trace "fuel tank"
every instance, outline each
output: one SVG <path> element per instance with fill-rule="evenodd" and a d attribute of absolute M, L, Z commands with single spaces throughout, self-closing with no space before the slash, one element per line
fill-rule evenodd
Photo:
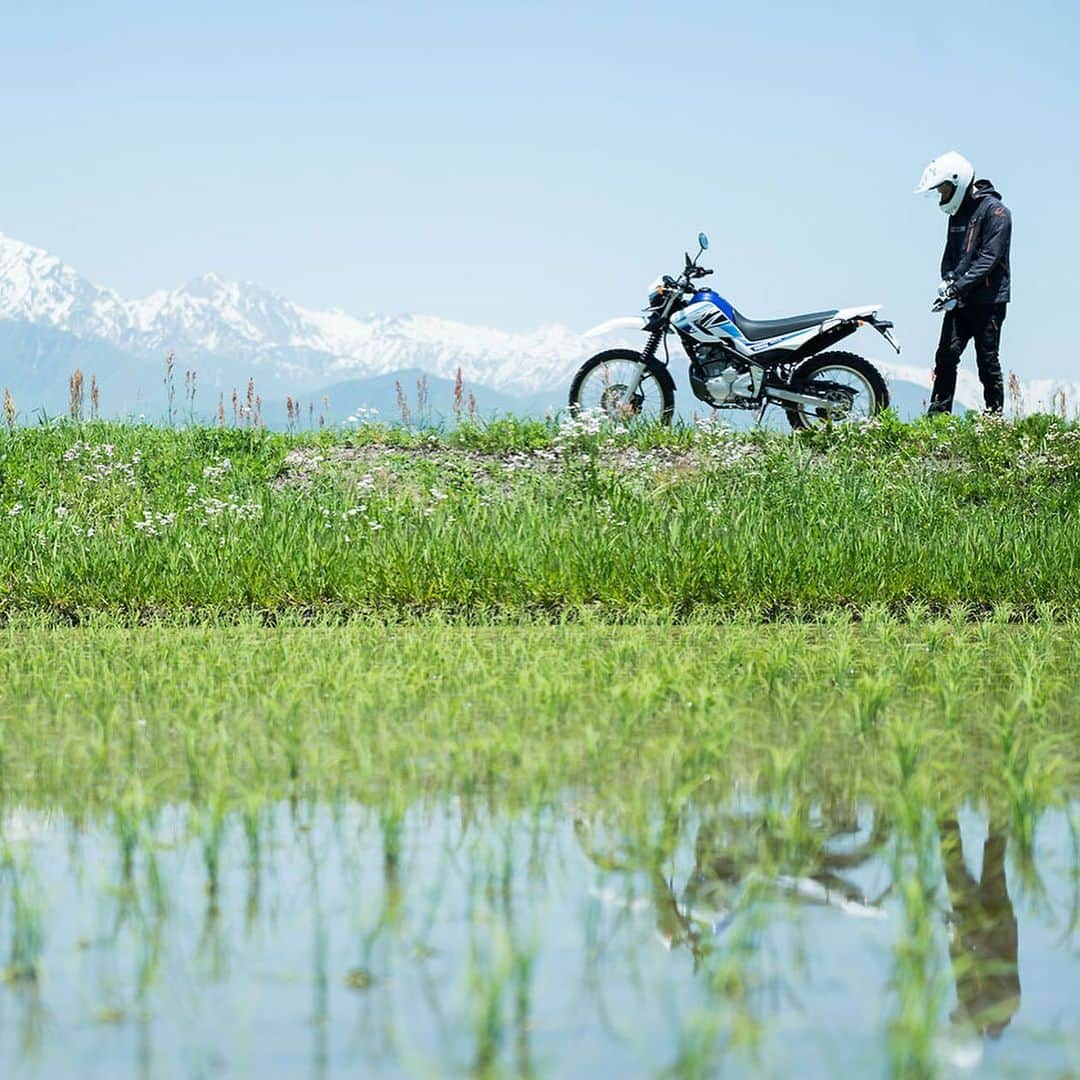
<path fill-rule="evenodd" d="M 733 321 L 733 309 L 730 303 L 713 290 L 705 289 L 695 293 L 688 304 L 674 316 L 671 325 L 694 340 L 706 343 L 714 343 L 738 339 L 743 337 Z"/>

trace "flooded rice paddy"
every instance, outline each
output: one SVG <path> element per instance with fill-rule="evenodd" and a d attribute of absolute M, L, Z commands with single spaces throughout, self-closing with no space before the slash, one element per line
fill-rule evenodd
<path fill-rule="evenodd" d="M 5 1075 L 694 1075 L 733 1071 L 789 1075 L 879 1075 L 931 1065 L 949 1074 L 975 1069 L 1060 1077 L 1079 1068 L 1076 1003 L 1080 988 L 1076 807 L 1042 815 L 1029 862 L 1019 866 L 1008 831 L 970 807 L 919 833 L 916 847 L 867 807 L 814 812 L 802 825 L 821 841 L 813 856 L 783 854 L 789 839 L 769 836 L 768 813 L 748 802 L 660 823 L 649 837 L 628 836 L 569 797 L 561 809 L 530 815 L 479 814 L 459 802 L 416 807 L 391 820 L 372 808 L 279 805 L 263 808 L 252 822 L 230 815 L 208 840 L 183 808 L 164 809 L 129 852 L 114 824 L 9 812 L 4 924 L 13 968 L 0 992 L 1 1060 Z M 933 867 L 924 923 L 906 905 L 900 877 Z"/>
<path fill-rule="evenodd" d="M 1071 1075 L 1080 1070 L 1080 822 L 1075 685 L 1080 638 L 1073 627 L 882 619 L 872 624 L 467 630 L 463 628 L 6 629 L 0 654 L 0 967 L 0 1070 L 11 1076 L 362 1076 Z"/>

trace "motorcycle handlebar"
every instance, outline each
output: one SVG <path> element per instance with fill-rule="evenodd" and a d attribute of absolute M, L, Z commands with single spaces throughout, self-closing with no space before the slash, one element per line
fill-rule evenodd
<path fill-rule="evenodd" d="M 672 287 L 678 285 L 687 291 L 692 291 L 691 280 L 705 277 L 713 274 L 714 270 L 697 267 L 688 267 L 678 279 L 665 275 L 663 279 L 665 285 Z"/>
<path fill-rule="evenodd" d="M 692 288 L 690 281 L 710 276 L 715 271 L 698 267 L 694 267 L 687 270 L 682 279 L 685 283 L 685 286 L 688 290 Z"/>

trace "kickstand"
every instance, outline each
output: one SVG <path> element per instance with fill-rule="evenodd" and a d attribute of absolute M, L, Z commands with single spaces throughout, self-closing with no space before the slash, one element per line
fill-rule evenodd
<path fill-rule="evenodd" d="M 763 399 L 761 404 L 758 410 L 754 424 L 755 428 L 760 428 L 765 412 L 769 404 L 768 399 Z"/>

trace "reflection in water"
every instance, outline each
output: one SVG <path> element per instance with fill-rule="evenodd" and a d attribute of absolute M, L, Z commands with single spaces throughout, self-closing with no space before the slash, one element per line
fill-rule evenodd
<path fill-rule="evenodd" d="M 983 849 L 980 876 L 977 881 L 967 868 L 959 824 L 953 817 L 942 822 L 940 829 L 942 859 L 952 910 L 950 925 L 950 954 L 953 966 L 958 1004 L 951 1018 L 958 1023 L 968 1022 L 984 1035 L 999 1037 L 1019 1009 L 1021 992 L 1018 962 L 1018 933 L 1017 920 L 1007 887 L 1005 866 L 1006 836 L 999 823 L 991 822 Z"/>
<path fill-rule="evenodd" d="M 695 869 L 686 887 L 685 900 L 690 910 L 738 886 L 754 870 L 764 871 L 758 888 L 787 896 L 800 903 L 833 907 L 852 915 L 878 917 L 884 894 L 872 898 L 850 879 L 851 872 L 864 865 L 878 853 L 889 835 L 884 817 L 875 814 L 869 831 L 861 826 L 856 813 L 831 811 L 819 814 L 816 821 L 799 822 L 800 828 L 792 838 L 792 822 L 786 820 L 782 830 L 776 830 L 767 819 L 730 818 L 714 819 L 698 828 L 695 846 Z"/>
<path fill-rule="evenodd" d="M 1024 923 L 1025 993 L 1067 1011 L 1080 976 L 1068 937 L 1076 859 L 1062 813 L 1037 856 L 1047 886 L 1035 920 L 1021 886 L 1006 890 L 1006 830 L 991 820 L 977 876 L 966 865 L 961 834 L 978 822 L 971 811 L 939 823 L 920 811 L 918 835 L 870 807 L 709 800 L 698 795 L 662 812 L 577 812 L 569 819 L 550 807 L 511 813 L 437 801 L 425 806 L 272 805 L 219 815 L 180 810 L 80 824 L 77 846 L 63 822 L 30 825 L 23 854 L 0 867 L 0 943 L 10 959 L 0 997 L 0 1074 L 28 1064 L 61 1073 L 66 1054 L 103 1052 L 108 1075 L 154 1074 L 170 1061 L 182 1072 L 272 1070 L 280 1060 L 309 1075 L 443 1073 L 485 1075 L 630 1074 L 711 1072 L 721 1053 L 748 1050 L 763 1073 L 867 1075 L 893 1069 L 889 1013 L 901 991 L 927 1002 L 928 1044 L 961 1025 L 995 1041 L 981 1048 L 996 1067 L 1047 1053 L 1032 1017 L 1020 1017 L 1019 924 Z M 929 872 L 916 886 L 927 916 L 916 928 L 905 905 L 913 843 Z M 922 932 L 931 964 L 899 971 L 900 956 Z M 949 955 L 958 1003 L 951 1013 L 938 994 Z M 1067 1073 L 1070 1060 L 1058 1045 L 1042 1062 Z M 950 940 L 946 954 L 940 917 L 946 906 Z M 1046 858 L 1049 850 L 1072 860 L 1066 868 Z"/>
<path fill-rule="evenodd" d="M 850 876 L 879 853 L 890 835 L 885 817 L 874 813 L 869 829 L 863 825 L 855 812 L 832 809 L 794 823 L 788 818 L 779 823 L 760 813 L 715 813 L 696 825 L 693 866 L 680 890 L 667 872 L 680 840 L 677 820 L 666 820 L 658 842 L 635 850 L 634 845 L 602 846 L 594 826 L 579 816 L 575 821 L 575 834 L 589 860 L 603 871 L 643 875 L 649 883 L 659 937 L 669 949 L 685 946 L 695 958 L 695 966 L 709 950 L 709 943 L 729 926 L 737 906 L 773 898 L 786 898 L 804 905 L 831 907 L 855 917 L 884 918 L 881 905 L 891 888 L 870 897 Z"/>

